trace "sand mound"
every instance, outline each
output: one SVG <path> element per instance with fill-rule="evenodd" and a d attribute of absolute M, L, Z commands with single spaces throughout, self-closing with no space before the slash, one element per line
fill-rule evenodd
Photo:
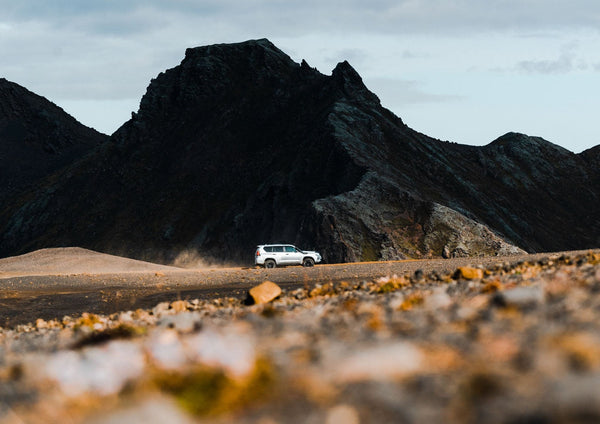
<path fill-rule="evenodd" d="M 27 254 L 0 259 L 0 278 L 19 276 L 77 274 L 94 274 L 136 272 L 150 272 L 178 270 L 177 268 L 106 254 L 76 247 L 50 248 L 38 250 Z"/>

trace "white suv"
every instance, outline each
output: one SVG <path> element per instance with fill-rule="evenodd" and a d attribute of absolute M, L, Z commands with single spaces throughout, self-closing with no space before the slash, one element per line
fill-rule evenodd
<path fill-rule="evenodd" d="M 271 244 L 267 245 L 258 245 L 255 254 L 255 265 L 264 265 L 265 268 L 275 268 L 276 266 L 295 265 L 302 265 L 306 267 L 312 267 L 316 263 L 321 262 L 322 258 L 320 254 L 314 251 L 303 251 L 292 245 L 280 244 Z"/>

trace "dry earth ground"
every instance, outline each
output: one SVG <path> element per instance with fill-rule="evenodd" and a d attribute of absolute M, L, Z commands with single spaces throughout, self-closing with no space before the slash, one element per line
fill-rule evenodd
<path fill-rule="evenodd" d="M 150 308 L 162 301 L 166 301 L 228 297 L 244 298 L 252 286 L 267 280 L 275 282 L 285 288 L 290 289 L 329 282 L 373 280 L 381 277 L 411 273 L 420 270 L 424 272 L 448 273 L 460 266 L 471 264 L 486 265 L 508 261 L 536 260 L 549 254 L 508 257 L 463 258 L 446 260 L 416 260 L 324 265 L 318 265 L 313 268 L 289 267 L 270 270 L 259 268 L 209 267 L 197 269 L 184 269 L 135 260 L 73 247 L 45 249 L 18 256 L 0 259 L 0 326 L 11 326 L 33 322 L 38 318 L 47 319 L 61 318 L 65 315 L 87 312 L 107 314 L 130 309 Z"/>
<path fill-rule="evenodd" d="M 183 270 L 136 262 L 78 249 L 62 249 L 0 260 L 3 326 L 0 330 L 0 423 L 24 423 L 226 422 L 247 423 L 572 423 L 600 422 L 600 251 L 571 252 L 515 257 L 325 265 L 307 269 L 299 267 L 272 270 L 232 268 Z M 243 301 L 249 289 L 266 280 L 274 281 L 284 290 L 279 297 L 264 304 L 248 305 Z"/>

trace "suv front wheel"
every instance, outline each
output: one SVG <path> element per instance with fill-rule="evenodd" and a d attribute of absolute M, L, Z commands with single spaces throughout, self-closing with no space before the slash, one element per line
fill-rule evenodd
<path fill-rule="evenodd" d="M 304 267 L 313 267 L 315 263 L 314 259 L 307 257 L 308 258 L 304 258 L 303 263 L 302 263 Z"/>
<path fill-rule="evenodd" d="M 267 259 L 264 264 L 265 268 L 275 268 L 276 266 L 276 262 L 272 259 Z"/>

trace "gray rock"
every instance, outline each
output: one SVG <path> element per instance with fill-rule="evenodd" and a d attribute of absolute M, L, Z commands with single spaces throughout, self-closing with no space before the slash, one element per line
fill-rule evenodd
<path fill-rule="evenodd" d="M 452 303 L 452 299 L 448 294 L 446 289 L 442 287 L 439 287 L 434 289 L 432 294 L 425 298 L 425 307 L 431 310 L 444 309 L 449 307 Z"/>
<path fill-rule="evenodd" d="M 128 381 L 134 380 L 142 375 L 145 367 L 145 361 L 144 354 L 140 346 L 131 342 L 117 340 L 99 347 L 86 348 L 82 352 L 69 350 L 57 352 L 48 358 L 37 375 L 42 378 L 47 378 L 56 382 L 64 394 L 70 397 L 76 397 L 87 394 L 111 395 L 119 392 Z"/>
<path fill-rule="evenodd" d="M 106 415 L 102 415 L 90 421 L 91 424 L 126 424 L 136 422 L 142 422 L 146 424 L 161 424 L 167 422 L 173 424 L 190 424 L 196 422 L 181 410 L 174 400 L 164 397 L 154 397 L 140 402 L 128 407 Z"/>
<path fill-rule="evenodd" d="M 170 309 L 170 302 L 162 302 L 158 304 L 152 309 L 152 313 L 156 316 L 158 317 Z"/>
<path fill-rule="evenodd" d="M 576 419 L 579 417 L 586 417 L 589 421 L 584 422 L 599 422 L 600 418 L 600 375 L 594 373 L 593 375 L 571 376 L 561 380 L 554 384 L 550 393 L 548 405 L 552 405 L 552 414 L 557 418 L 557 422 L 583 422 Z"/>
<path fill-rule="evenodd" d="M 201 327 L 201 317 L 199 313 L 195 312 L 185 312 L 172 315 L 167 315 L 161 318 L 157 322 L 158 327 L 165 327 L 174 329 L 182 333 L 188 333 L 197 330 Z"/>
<path fill-rule="evenodd" d="M 329 358 L 330 363 L 328 368 L 331 373 L 331 379 L 339 383 L 357 382 L 370 380 L 387 381 L 403 378 L 421 370 L 424 365 L 423 355 L 416 346 L 408 342 L 397 342 L 373 347 L 369 347 L 357 350 L 348 355 Z"/>
<path fill-rule="evenodd" d="M 494 297 L 493 301 L 497 306 L 523 308 L 535 306 L 544 302 L 545 297 L 543 289 L 539 286 L 529 286 L 525 287 L 519 287 L 496 293 Z"/>

